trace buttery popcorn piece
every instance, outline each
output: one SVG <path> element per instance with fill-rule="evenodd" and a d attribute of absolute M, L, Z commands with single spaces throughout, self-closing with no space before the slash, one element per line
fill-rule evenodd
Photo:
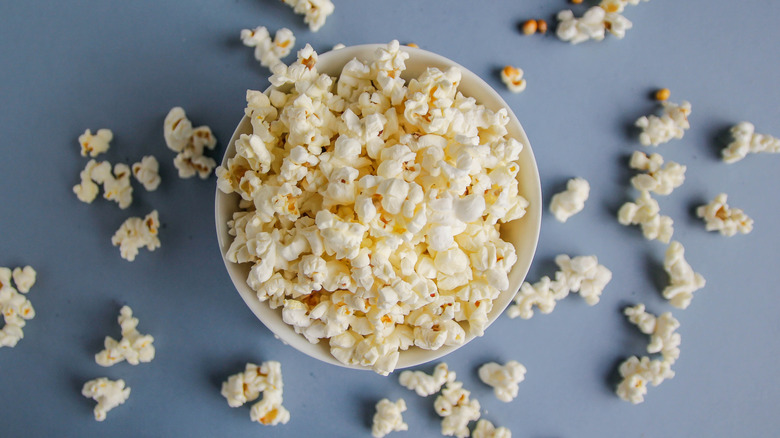
<path fill-rule="evenodd" d="M 157 189 L 161 181 L 159 174 L 159 164 L 157 160 L 154 156 L 144 156 L 141 161 L 133 164 L 132 169 L 133 174 L 137 181 L 141 183 L 147 191 L 153 191 Z"/>
<path fill-rule="evenodd" d="M 516 361 L 512 360 L 503 365 L 493 362 L 486 363 L 480 367 L 478 372 L 480 380 L 484 383 L 494 388 L 494 392 L 497 398 L 504 402 L 510 402 L 516 397 L 519 389 L 519 383 L 523 381 L 525 377 L 526 369 L 524 366 Z"/>
<path fill-rule="evenodd" d="M 35 281 L 35 272 L 29 265 L 24 268 L 16 268 L 12 271 L 8 268 L 0 267 L 0 310 L 3 316 L 4 324 L 0 332 L 0 347 L 14 347 L 24 336 L 22 328 L 26 325 L 26 321 L 34 318 L 35 314 L 34 308 L 26 296 L 18 292 L 27 293 Z"/>
<path fill-rule="evenodd" d="M 470 435 L 468 424 L 480 418 L 480 405 L 478 401 L 470 399 L 470 391 L 463 389 L 461 382 L 456 381 L 447 384 L 435 401 L 434 407 L 439 416 L 443 417 L 442 422 L 442 435 L 449 436 L 455 436 L 459 438 L 464 438 Z"/>
<path fill-rule="evenodd" d="M 285 3 L 293 8 L 295 13 L 300 15 L 304 15 L 304 22 L 309 25 L 310 29 L 314 32 L 316 32 L 325 24 L 326 18 L 334 12 L 335 6 L 330 0 L 283 0 Z"/>
<path fill-rule="evenodd" d="M 739 161 L 744 158 L 750 153 L 780 153 L 780 139 L 769 135 L 755 133 L 755 126 L 749 122 L 741 122 L 731 128 L 730 132 L 732 137 L 732 142 L 727 145 L 722 151 L 723 162 L 732 163 Z"/>
<path fill-rule="evenodd" d="M 623 38 L 627 30 L 632 28 L 633 24 L 621 14 L 627 4 L 637 5 L 641 0 L 602 0 L 599 5 L 589 8 L 581 18 L 577 18 L 571 10 L 565 10 L 560 12 L 557 17 L 559 22 L 556 33 L 559 39 L 576 44 L 589 40 L 602 41 L 607 31 L 619 39 Z M 582 3 L 579 1 L 573 3 Z"/>
<path fill-rule="evenodd" d="M 125 209 L 131 205 L 132 201 L 132 187 L 130 183 L 130 168 L 121 162 L 115 165 L 112 172 L 111 164 L 106 161 L 99 163 L 93 159 L 91 159 L 80 174 L 81 183 L 73 187 L 73 191 L 82 202 L 91 203 L 95 198 L 99 191 L 98 184 L 103 185 L 105 199 L 116 201 L 121 209 Z"/>
<path fill-rule="evenodd" d="M 567 188 L 565 191 L 555 194 L 552 198 L 550 206 L 550 210 L 559 222 L 566 222 L 569 217 L 581 211 L 584 207 L 585 202 L 588 198 L 590 189 L 589 183 L 584 178 L 572 178 L 567 183 Z"/>
<path fill-rule="evenodd" d="M 421 371 L 413 371 L 407 370 L 402 372 L 399 377 L 399 383 L 406 388 L 414 391 L 420 396 L 425 397 L 437 393 L 444 384 L 453 382 L 456 378 L 456 373 L 449 370 L 447 364 L 442 362 L 436 366 L 432 375 L 427 374 Z"/>
<path fill-rule="evenodd" d="M 623 225 L 640 225 L 645 238 L 649 240 L 658 240 L 664 243 L 669 243 L 673 234 L 673 221 L 669 216 L 659 215 L 660 209 L 657 201 L 651 197 L 648 191 L 641 191 L 638 199 L 634 202 L 627 202 L 618 210 L 618 222 Z"/>
<path fill-rule="evenodd" d="M 692 268 L 684 258 L 684 248 L 680 242 L 674 241 L 669 244 L 665 254 L 664 267 L 670 279 L 670 283 L 662 292 L 663 297 L 670 301 L 670 304 L 677 308 L 684 309 L 689 306 L 695 291 L 704 287 L 706 283 L 705 279 L 698 273 L 694 272 Z"/>
<path fill-rule="evenodd" d="M 208 126 L 202 126 L 194 128 L 181 107 L 174 107 L 169 111 L 164 121 L 164 138 L 169 149 L 177 153 L 174 163 L 180 178 L 191 178 L 197 174 L 201 179 L 206 179 L 217 164 L 213 159 L 204 155 L 204 149 L 212 150 L 217 144 L 216 138 Z"/>
<path fill-rule="evenodd" d="M 123 259 L 133 262 L 138 253 L 138 250 L 145 246 L 149 251 L 153 251 L 161 245 L 158 235 L 160 225 L 157 211 L 154 210 L 143 218 L 137 217 L 130 217 L 123 223 L 113 236 L 111 241 L 114 246 L 120 246 L 120 254 Z"/>
<path fill-rule="evenodd" d="M 630 322 L 638 327 L 641 332 L 650 336 L 650 341 L 647 348 L 648 353 L 661 353 L 663 360 L 671 365 L 679 358 L 680 352 L 679 346 L 681 342 L 681 337 L 676 331 L 680 324 L 678 320 L 674 318 L 670 312 L 666 312 L 657 317 L 645 311 L 645 305 L 640 303 L 635 306 L 626 308 L 623 313 L 628 317 Z"/>
<path fill-rule="evenodd" d="M 254 29 L 243 29 L 240 35 L 243 45 L 250 47 L 254 47 L 254 56 L 264 67 L 271 67 L 280 62 L 282 58 L 288 56 L 295 44 L 295 37 L 292 31 L 286 28 L 279 29 L 272 40 L 268 31 L 263 25 Z"/>
<path fill-rule="evenodd" d="M 125 305 L 120 310 L 120 314 L 118 318 L 118 322 L 121 328 L 122 338 L 118 341 L 109 336 L 105 337 L 104 344 L 105 349 L 95 355 L 95 359 L 98 365 L 108 367 L 125 360 L 132 365 L 137 365 L 142 362 L 146 363 L 152 361 L 155 355 L 155 349 L 153 345 L 154 339 L 151 335 L 143 335 L 137 331 L 138 319 L 134 317 L 131 307 Z"/>
<path fill-rule="evenodd" d="M 642 403 L 647 392 L 647 386 L 650 384 L 657 386 L 665 380 L 673 378 L 675 374 L 671 369 L 671 365 L 668 361 L 655 359 L 651 360 L 647 355 L 640 358 L 633 356 L 620 365 L 619 372 L 623 379 L 618 386 L 616 392 L 620 398 L 633 404 Z"/>
<path fill-rule="evenodd" d="M 403 422 L 402 413 L 407 410 L 406 402 L 402 399 L 398 399 L 395 403 L 385 398 L 379 401 L 376 405 L 376 412 L 373 418 L 372 431 L 372 436 L 376 438 L 381 438 L 394 431 L 403 431 L 408 430 L 408 425 Z"/>
<path fill-rule="evenodd" d="M 113 134 L 111 130 L 107 129 L 99 129 L 93 136 L 91 130 L 87 129 L 78 139 L 79 143 L 81 146 L 81 156 L 86 157 L 86 156 L 95 157 L 98 155 L 107 151 L 113 138 Z"/>
<path fill-rule="evenodd" d="M 691 112 L 691 104 L 685 100 L 680 105 L 666 101 L 661 102 L 663 111 L 661 116 L 652 115 L 640 117 L 635 123 L 635 126 L 641 129 L 639 140 L 642 145 L 647 146 L 657 146 L 668 142 L 674 139 L 679 139 L 683 138 L 685 131 L 690 128 L 688 117 Z"/>
<path fill-rule="evenodd" d="M 527 84 L 523 77 L 524 73 L 522 69 L 507 65 L 501 70 L 501 80 L 512 93 L 519 93 L 525 90 Z"/>
<path fill-rule="evenodd" d="M 82 394 L 84 397 L 91 398 L 97 402 L 94 412 L 95 421 L 104 421 L 106 417 L 107 412 L 125 402 L 128 398 L 130 394 L 130 388 L 125 386 L 125 382 L 121 379 L 114 381 L 104 377 L 88 381 L 84 385 L 82 389 Z"/>
<path fill-rule="evenodd" d="M 675 162 L 669 162 L 662 167 L 664 161 L 662 156 L 656 153 L 649 156 L 640 151 L 635 151 L 630 160 L 629 166 L 634 169 L 646 172 L 635 176 L 631 179 L 632 186 L 640 191 L 650 191 L 662 195 L 668 195 L 676 188 L 682 185 L 685 179 L 685 172 L 688 168 Z"/>
<path fill-rule="evenodd" d="M 246 366 L 244 372 L 230 376 L 222 385 L 221 392 L 231 407 L 239 407 L 248 402 L 254 401 L 262 395 L 262 399 L 250 408 L 250 420 L 266 425 L 286 424 L 290 418 L 290 413 L 282 406 L 283 398 L 283 382 L 280 362 L 274 361 L 267 361 L 258 366 L 249 362 Z"/>
<path fill-rule="evenodd" d="M 29 265 L 22 268 L 20 267 L 15 268 L 12 272 L 13 282 L 19 292 L 26 293 L 30 290 L 35 283 L 37 274 L 35 270 Z M 6 283 L 9 280 L 4 279 Z"/>
<path fill-rule="evenodd" d="M 717 231 L 724 236 L 731 237 L 737 233 L 746 234 L 751 232 L 753 228 L 753 220 L 744 213 L 741 209 L 735 208 L 729 208 L 727 201 L 727 194 L 721 192 L 708 204 L 699 206 L 696 211 L 698 217 L 704 219 L 705 223 L 705 229 L 708 231 Z"/>
<path fill-rule="evenodd" d="M 480 419 L 477 423 L 475 428 L 472 433 L 472 438 L 511 438 L 512 435 L 510 430 L 505 427 L 500 427 L 496 428 L 490 420 Z"/>

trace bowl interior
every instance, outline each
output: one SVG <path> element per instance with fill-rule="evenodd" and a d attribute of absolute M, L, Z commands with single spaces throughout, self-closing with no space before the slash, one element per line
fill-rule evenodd
<path fill-rule="evenodd" d="M 517 253 L 517 261 L 509 274 L 509 288 L 494 301 L 489 317 L 489 325 L 501 314 L 511 301 L 526 276 L 535 252 L 539 235 L 541 218 L 541 186 L 535 159 L 527 137 L 518 119 L 497 92 L 474 73 L 444 57 L 421 49 L 404 47 L 410 56 L 406 63 L 407 68 L 402 77 L 408 80 L 419 75 L 429 67 L 444 69 L 454 66 L 461 68 L 462 79 L 459 89 L 464 95 L 473 97 L 481 104 L 494 111 L 505 108 L 509 111 L 508 133 L 524 145 L 519 161 L 520 170 L 517 176 L 520 194 L 530 202 L 525 217 L 500 226 L 501 237 L 514 245 Z M 217 189 L 215 199 L 215 217 L 218 241 L 225 265 L 231 279 L 242 298 L 260 321 L 285 343 L 310 356 L 328 363 L 351 368 L 366 368 L 342 364 L 331 355 L 327 342 L 323 340 L 316 344 L 310 343 L 282 320 L 281 309 L 272 310 L 267 304 L 259 301 L 255 292 L 246 283 L 251 264 L 235 264 L 226 260 L 225 255 L 232 241 L 227 224 L 238 207 L 239 195 L 234 193 L 227 195 Z M 320 54 L 316 68 L 321 72 L 337 77 L 346 63 L 353 58 L 368 59 L 376 49 L 385 45 L 372 44 L 349 47 Z M 397 368 L 412 367 L 441 357 L 460 347 L 446 346 L 437 350 L 431 351 L 414 347 L 400 353 Z M 247 117 L 243 117 L 227 146 L 222 162 L 223 166 L 235 153 L 234 144 L 241 134 L 251 133 L 251 125 Z M 474 337 L 469 336 L 463 346 Z"/>

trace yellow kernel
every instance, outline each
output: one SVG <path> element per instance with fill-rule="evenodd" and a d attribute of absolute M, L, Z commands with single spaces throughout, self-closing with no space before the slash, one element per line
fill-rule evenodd
<path fill-rule="evenodd" d="M 415 43 L 411 43 L 407 44 L 408 47 L 419 48 L 419 46 Z"/>
<path fill-rule="evenodd" d="M 536 20 L 538 32 L 542 34 L 546 33 L 548 29 L 548 26 L 546 21 L 542 19 L 538 19 L 540 20 Z"/>
<path fill-rule="evenodd" d="M 522 32 L 526 35 L 530 35 L 536 33 L 537 29 L 537 22 L 534 20 L 527 20 L 522 26 Z"/>
<path fill-rule="evenodd" d="M 663 88 L 658 90 L 657 90 L 655 94 L 655 99 L 659 101 L 664 101 L 670 98 L 670 90 L 667 88 Z"/>
<path fill-rule="evenodd" d="M 571 3 L 576 4 L 580 4 L 584 1 L 582 0 L 571 0 Z"/>

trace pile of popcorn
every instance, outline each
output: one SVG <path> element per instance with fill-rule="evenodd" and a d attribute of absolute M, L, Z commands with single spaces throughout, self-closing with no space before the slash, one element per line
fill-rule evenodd
<path fill-rule="evenodd" d="M 36 272 L 30 265 L 23 268 L 18 267 L 12 270 L 5 267 L 0 267 L 0 310 L 3 316 L 4 324 L 0 332 L 0 347 L 14 347 L 24 336 L 23 331 L 26 321 L 34 318 L 35 314 L 34 308 L 25 295 L 29 291 L 36 281 Z"/>
<path fill-rule="evenodd" d="M 641 0 L 601 0 L 600 4 L 589 8 L 580 19 L 570 10 L 563 10 L 556 16 L 559 22 L 556 33 L 560 40 L 576 44 L 589 40 L 602 41 L 607 31 L 617 38 L 621 39 L 625 36 L 625 32 L 633 26 L 632 22 L 621 15 L 626 5 L 637 5 Z"/>
<path fill-rule="evenodd" d="M 262 394 L 262 399 L 252 406 L 250 412 L 251 420 L 266 425 L 286 424 L 290 418 L 290 413 L 282 406 L 283 396 L 283 382 L 280 362 L 275 361 L 266 361 L 259 366 L 247 362 L 244 372 L 230 376 L 227 381 L 223 383 L 221 393 L 227 400 L 230 407 L 238 407 L 258 399 Z"/>
<path fill-rule="evenodd" d="M 463 344 L 468 337 L 482 335 L 495 298 L 508 287 L 508 273 L 517 259 L 513 245 L 499 238 L 498 225 L 522 217 L 529 203 L 519 193 L 517 178 L 522 144 L 507 135 L 508 110 L 492 111 L 458 92 L 460 70 L 430 68 L 407 84 L 402 76 L 408 56 L 394 40 L 367 61 L 350 60 L 336 79 L 316 71 L 317 54 L 308 45 L 298 52 L 298 60 L 289 66 L 276 64 L 270 82 L 275 86 L 265 93 L 248 90 L 246 114 L 252 123 L 252 134 L 244 134 L 235 142 L 236 154 L 216 170 L 219 190 L 240 195 L 239 207 L 228 224 L 234 239 L 225 257 L 233 263 L 252 263 L 246 283 L 273 308 L 281 308 L 284 321 L 312 342 L 327 341 L 335 358 L 346 364 L 370 367 L 384 375 L 394 370 L 401 351 L 413 346 L 430 350 Z"/>

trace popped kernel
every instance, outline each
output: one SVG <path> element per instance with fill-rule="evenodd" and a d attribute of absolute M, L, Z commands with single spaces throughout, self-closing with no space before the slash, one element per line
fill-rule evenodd
<path fill-rule="evenodd" d="M 0 347 L 14 347 L 24 336 L 23 329 L 27 321 L 35 317 L 35 311 L 31 303 L 23 293 L 27 293 L 35 281 L 35 272 L 31 267 L 17 268 L 13 270 L 0 266 L 0 311 L 3 316 L 4 325 L 0 331 Z"/>
<path fill-rule="evenodd" d="M 96 421 L 104 421 L 108 411 L 124 403 L 129 397 L 131 389 L 125 386 L 125 382 L 121 379 L 114 381 L 108 379 L 104 377 L 87 381 L 82 388 L 82 396 L 91 398 L 97 402 L 93 412 Z"/>
<path fill-rule="evenodd" d="M 647 146 L 657 146 L 668 142 L 674 139 L 682 139 L 686 130 L 690 128 L 688 117 L 691 113 L 691 104 L 685 100 L 680 105 L 666 101 L 661 102 L 662 108 L 662 116 L 650 115 L 641 117 L 635 122 L 635 126 L 641 129 L 639 140 L 642 145 Z"/>
<path fill-rule="evenodd" d="M 517 361 L 512 360 L 503 365 L 493 362 L 483 364 L 479 369 L 478 374 L 481 381 L 487 385 L 493 387 L 496 397 L 503 402 L 510 402 L 517 396 L 519 388 L 519 383 L 525 379 L 526 368 Z"/>
<path fill-rule="evenodd" d="M 672 161 L 668 162 L 662 167 L 664 163 L 663 157 L 655 152 L 649 156 L 640 151 L 635 151 L 630 160 L 629 166 L 634 169 L 646 172 L 632 177 L 631 183 L 638 191 L 650 191 L 662 195 L 669 195 L 676 188 L 682 185 L 685 179 L 685 173 L 688 167 Z"/>
<path fill-rule="evenodd" d="M 335 7 L 331 0 L 283 0 L 285 3 L 293 8 L 295 13 L 300 15 L 304 15 L 304 22 L 309 25 L 311 31 L 316 32 L 324 25 L 327 18 L 330 15 L 334 12 Z"/>
<path fill-rule="evenodd" d="M 671 365 L 668 361 L 656 359 L 651 359 L 646 356 L 640 358 L 632 356 L 621 364 L 619 368 L 619 372 L 622 379 L 616 390 L 617 395 L 624 400 L 636 404 L 642 403 L 647 392 L 648 385 L 658 386 L 662 382 L 667 379 L 673 378 L 675 374 L 671 369 Z"/>
<path fill-rule="evenodd" d="M 572 216 L 582 210 L 589 195 L 590 187 L 588 181 L 582 178 L 573 178 L 568 181 L 566 190 L 558 193 L 553 196 L 550 205 L 550 210 L 559 222 L 566 222 Z"/>
<path fill-rule="evenodd" d="M 271 67 L 276 64 L 282 62 L 281 59 L 288 56 L 295 44 L 296 39 L 292 31 L 286 28 L 279 29 L 272 40 L 266 27 L 260 26 L 254 29 L 243 29 L 240 34 L 241 42 L 248 47 L 254 47 L 254 57 L 265 67 Z"/>
<path fill-rule="evenodd" d="M 527 85 L 526 81 L 523 77 L 524 73 L 522 69 L 507 65 L 501 70 L 501 79 L 511 92 L 515 93 L 519 93 L 525 90 Z"/>
<path fill-rule="evenodd" d="M 137 217 L 131 217 L 126 220 L 115 233 L 112 237 L 112 246 L 120 246 L 120 254 L 122 258 L 131 262 L 134 261 L 139 249 L 145 246 L 149 251 L 153 251 L 161 245 L 158 235 L 160 225 L 157 210 L 154 210 L 143 218 Z"/>
<path fill-rule="evenodd" d="M 746 234 L 750 233 L 753 228 L 753 219 L 746 215 L 741 209 L 735 208 L 730 208 L 727 202 L 727 194 L 721 192 L 709 203 L 698 207 L 696 211 L 698 217 L 702 218 L 705 222 L 705 229 L 708 231 L 717 231 L 724 236 L 731 237 L 737 233 Z"/>
<path fill-rule="evenodd" d="M 81 156 L 86 157 L 86 156 L 95 157 L 100 154 L 106 152 L 110 147 L 110 143 L 113 138 L 113 132 L 109 129 L 100 129 L 93 135 L 90 129 L 86 129 L 84 133 L 77 138 L 81 147 Z"/>
<path fill-rule="evenodd" d="M 282 406 L 283 398 L 283 381 L 280 362 L 275 361 L 267 361 L 258 366 L 252 363 L 247 363 L 243 372 L 231 376 L 222 384 L 221 393 L 226 399 L 230 407 L 239 407 L 248 402 L 254 401 L 262 395 L 262 399 L 250 408 L 250 419 L 264 425 L 271 425 L 286 424 L 290 418 L 290 412 Z"/>
<path fill-rule="evenodd" d="M 480 419 L 477 423 L 475 428 L 472 433 L 472 438 L 511 438 L 512 435 L 509 429 L 505 427 L 495 427 L 493 423 L 485 419 Z"/>
<path fill-rule="evenodd" d="M 670 283 L 662 292 L 663 297 L 670 301 L 670 305 L 682 309 L 688 308 L 693 297 L 693 293 L 705 286 L 706 281 L 701 274 L 695 272 L 684 258 L 684 247 L 680 242 L 674 241 L 669 244 L 665 254 L 664 268 L 669 276 Z"/>
<path fill-rule="evenodd" d="M 727 145 L 722 151 L 722 157 L 724 162 L 729 163 L 733 163 L 744 158 L 750 153 L 780 153 L 780 139 L 769 135 L 755 133 L 755 126 L 749 122 L 742 122 L 730 128 L 730 133 L 732 137 L 732 142 Z"/>
<path fill-rule="evenodd" d="M 639 197 L 633 202 L 627 202 L 622 205 L 618 212 L 618 222 L 623 225 L 640 225 L 642 231 L 644 236 L 647 240 L 658 240 L 664 243 L 669 243 L 673 234 L 673 220 L 668 216 L 660 215 L 660 208 L 656 200 L 651 197 L 648 191 L 641 191 Z"/>
<path fill-rule="evenodd" d="M 173 161 L 180 178 L 191 178 L 197 174 L 201 179 L 207 179 L 216 165 L 215 160 L 204 155 L 204 149 L 214 150 L 217 141 L 208 125 L 194 128 L 181 107 L 174 107 L 169 111 L 164 121 L 164 138 L 169 149 L 178 153 Z"/>
<path fill-rule="evenodd" d="M 132 309 L 126 305 L 120 309 L 120 314 L 118 318 L 118 322 L 121 328 L 122 338 L 118 341 L 107 335 L 104 341 L 105 349 L 95 355 L 96 364 L 107 367 L 126 360 L 130 365 L 136 365 L 149 362 L 154 359 L 155 353 L 155 349 L 153 345 L 154 339 L 151 335 L 142 335 L 137 329 L 139 320 L 133 316 Z"/>
<path fill-rule="evenodd" d="M 680 324 L 678 320 L 672 316 L 671 312 L 666 312 L 659 316 L 656 316 L 645 311 L 645 305 L 640 303 L 632 307 L 627 307 L 624 311 L 630 322 L 638 327 L 641 332 L 650 336 L 650 341 L 647 347 L 647 353 L 660 353 L 664 361 L 666 361 L 672 364 L 679 358 L 680 352 L 679 346 L 681 342 L 681 337 L 676 331 Z"/>
<path fill-rule="evenodd" d="M 444 384 L 455 381 L 456 377 L 456 373 L 449 370 L 447 363 L 441 363 L 436 366 L 432 375 L 429 375 L 421 371 L 413 371 L 407 370 L 402 372 L 399 377 L 399 383 L 406 388 L 414 391 L 420 396 L 425 397 L 437 393 Z"/>
<path fill-rule="evenodd" d="M 372 436 L 376 438 L 381 438 L 394 431 L 403 431 L 408 430 L 408 426 L 403 420 L 402 413 L 408 409 L 403 399 L 398 399 L 395 403 L 385 398 L 376 403 L 376 412 L 373 417 L 372 432 Z"/>
<path fill-rule="evenodd" d="M 144 156 L 141 161 L 133 164 L 132 167 L 132 172 L 137 181 L 141 183 L 147 191 L 153 191 L 157 189 L 161 181 L 159 174 L 159 164 L 156 158 L 150 155 L 151 156 Z"/>

